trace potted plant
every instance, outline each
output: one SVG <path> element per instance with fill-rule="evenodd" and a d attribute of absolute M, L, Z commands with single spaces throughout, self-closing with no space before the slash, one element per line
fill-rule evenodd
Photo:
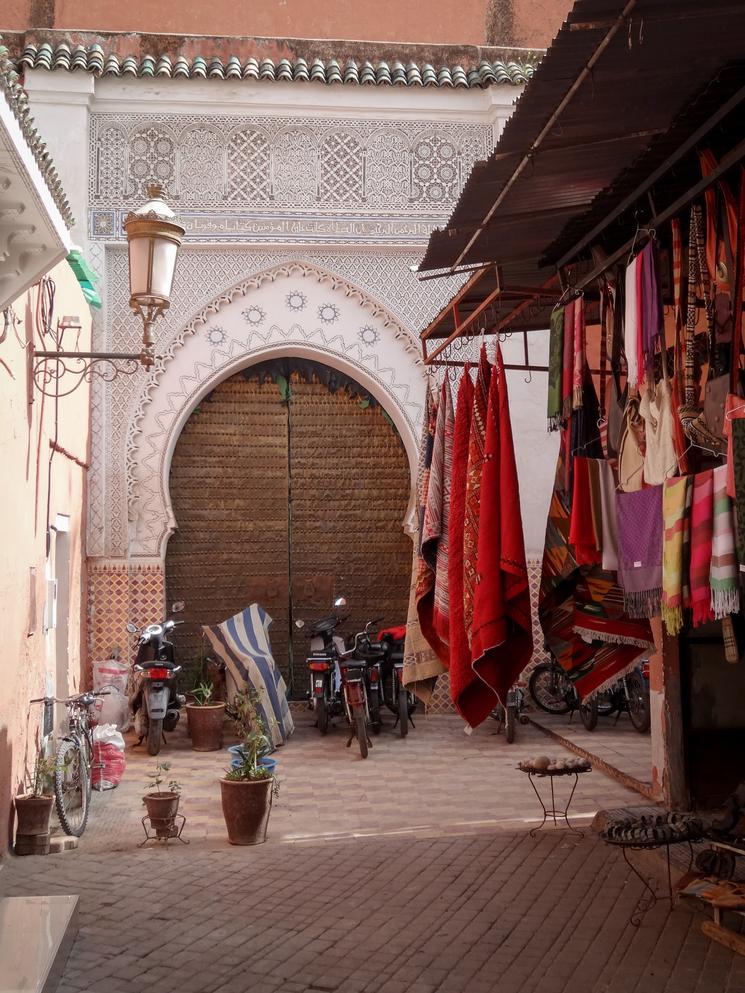
<path fill-rule="evenodd" d="M 165 790 L 161 790 L 161 786 L 166 780 L 165 774 L 170 772 L 171 764 L 166 762 L 157 764 L 152 772 L 147 773 L 149 781 L 147 785 L 148 791 L 143 798 L 151 825 L 159 839 L 166 839 L 177 836 L 178 830 L 175 821 L 179 805 L 181 784 L 174 779 L 170 780 Z"/>
<path fill-rule="evenodd" d="M 15 802 L 17 825 L 15 844 L 15 853 L 19 855 L 36 854 L 47 854 L 49 850 L 49 825 L 52 807 L 54 803 L 53 782 L 55 767 L 55 759 L 52 755 L 48 757 L 40 754 L 37 758 L 30 792 L 16 797 Z"/>
<path fill-rule="evenodd" d="M 223 725 L 225 713 L 225 702 L 213 700 L 213 688 L 211 684 L 202 681 L 191 692 L 193 702 L 186 705 L 187 719 L 193 748 L 198 751 L 210 751 L 219 750 L 223 743 Z"/>
<path fill-rule="evenodd" d="M 273 799 L 277 794 L 278 786 L 271 769 L 261 764 L 261 759 L 270 746 L 262 719 L 256 708 L 255 694 L 247 690 L 240 693 L 234 698 L 231 715 L 241 740 L 240 752 L 235 753 L 240 762 L 235 762 L 220 781 L 223 813 L 228 833 L 229 843 L 237 845 L 256 845 L 265 842 L 268 823 Z"/>

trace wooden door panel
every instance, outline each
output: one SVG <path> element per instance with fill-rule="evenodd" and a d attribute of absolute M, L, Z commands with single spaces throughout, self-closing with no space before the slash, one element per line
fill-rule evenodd
<path fill-rule="evenodd" d="M 273 620 L 270 636 L 278 665 L 287 674 L 289 625 L 287 477 L 287 409 L 275 384 L 249 381 L 241 373 L 221 383 L 189 418 L 177 443 L 171 467 L 170 492 L 178 528 L 169 541 L 166 564 L 168 598 L 185 600 L 184 627 L 177 628 L 175 641 L 180 660 L 195 671 L 200 667 L 202 648 L 200 625 L 219 623 L 256 601 L 263 605 Z"/>

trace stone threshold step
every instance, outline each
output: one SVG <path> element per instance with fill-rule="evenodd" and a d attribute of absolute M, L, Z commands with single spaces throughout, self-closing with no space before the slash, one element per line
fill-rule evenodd
<path fill-rule="evenodd" d="M 0 990 L 4 993 L 52 993 L 56 990 L 77 932 L 77 912 L 78 898 L 75 894 L 62 896 L 16 897 L 0 899 Z"/>

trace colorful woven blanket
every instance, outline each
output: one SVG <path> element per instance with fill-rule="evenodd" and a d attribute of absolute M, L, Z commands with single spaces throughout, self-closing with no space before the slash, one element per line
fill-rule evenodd
<path fill-rule="evenodd" d="M 470 665 L 470 650 L 464 621 L 463 602 L 463 535 L 465 523 L 466 480 L 470 431 L 474 389 L 467 364 L 459 384 L 455 418 L 452 460 L 451 487 L 451 506 L 449 524 L 449 562 L 448 569 L 450 610 L 449 633 L 450 661 L 450 688 L 452 701 L 457 705 L 457 694 L 455 688 Z"/>
<path fill-rule="evenodd" d="M 445 389 L 443 385 L 435 418 L 433 410 L 428 423 L 427 449 L 425 458 L 426 492 L 423 496 L 423 520 L 421 532 L 421 557 L 417 587 L 417 610 L 421 632 L 444 666 L 448 664 L 448 645 L 440 638 L 435 625 L 436 570 L 439 559 L 439 547 L 443 537 L 446 495 L 449 503 L 449 480 L 450 464 L 447 465 L 448 479 L 447 490 L 445 485 L 446 463 L 450 461 L 450 456 L 447 452 L 446 422 L 447 418 Z M 434 416 L 434 430 L 431 424 Z"/>
<path fill-rule="evenodd" d="M 719 620 L 740 610 L 740 601 L 738 579 L 738 565 L 735 553 L 734 523 L 731 499 L 728 494 L 728 465 L 722 465 L 713 470 L 713 523 L 711 569 L 710 573 L 711 605 L 714 616 Z"/>
<path fill-rule="evenodd" d="M 662 486 L 655 486 L 648 489 L 629 493 L 617 493 L 618 546 L 619 558 L 619 581 L 624 591 L 626 613 L 633 618 L 659 616 L 662 586 Z"/>
<path fill-rule="evenodd" d="M 713 500 L 713 471 L 708 469 L 693 476 L 693 488 L 690 533 L 691 539 L 690 579 L 692 610 L 692 622 L 695 627 L 712 620 L 710 577 L 712 554 Z"/>
<path fill-rule="evenodd" d="M 573 487 L 569 540 L 573 547 L 575 560 L 579 566 L 600 564 L 602 559 L 602 517 L 599 473 L 597 469 L 597 460 L 576 456 L 574 460 Z"/>
<path fill-rule="evenodd" d="M 661 615 L 667 631 L 672 636 L 677 635 L 683 626 L 683 611 L 685 604 L 684 574 L 685 568 L 684 543 L 684 534 L 686 519 L 686 499 L 691 477 L 686 476 L 675 479 L 667 480 L 663 486 L 662 512 L 664 526 L 663 587 L 661 603 Z"/>
<path fill-rule="evenodd" d="M 573 368 L 572 389 L 572 406 L 575 410 L 581 408 L 583 401 L 583 397 L 586 363 L 585 358 L 586 338 L 584 300 L 584 296 L 579 296 L 574 302 Z"/>
<path fill-rule="evenodd" d="M 485 457 L 482 476 L 479 539 L 477 566 L 478 582 L 475 593 L 472 638 L 472 669 L 479 679 L 460 695 L 461 710 L 472 726 L 483 721 L 494 707 L 495 698 L 505 704 L 508 691 L 531 659 L 533 646 L 529 588 L 523 534 L 518 480 L 509 411 L 507 387 L 501 352 L 498 346 L 496 368 L 492 371 L 488 399 Z"/>
<path fill-rule="evenodd" d="M 445 376 L 439 408 L 444 411 L 444 436 L 442 466 L 442 508 L 440 534 L 437 547 L 433 615 L 434 631 L 441 644 L 447 645 L 449 641 L 449 618 L 450 614 L 449 601 L 449 522 L 451 502 L 451 484 L 454 423 L 454 414 L 449 376 Z M 449 653 L 444 653 L 441 659 L 445 665 L 449 665 Z"/>
<path fill-rule="evenodd" d="M 463 535 L 463 582 L 464 622 L 470 646 L 473 617 L 473 601 L 477 579 L 477 564 L 481 479 L 485 454 L 486 418 L 491 367 L 487 358 L 486 347 L 482 344 L 474 390 L 469 442 L 466 487 L 465 520 Z"/>
<path fill-rule="evenodd" d="M 203 625 L 202 629 L 217 656 L 226 666 L 228 698 L 247 688 L 255 692 L 257 699 L 257 708 L 264 723 L 266 733 L 274 747 L 284 744 L 295 728 L 287 699 L 287 686 L 274 661 L 269 638 L 269 629 L 273 620 L 260 605 L 255 603 L 227 620 L 217 625 Z"/>

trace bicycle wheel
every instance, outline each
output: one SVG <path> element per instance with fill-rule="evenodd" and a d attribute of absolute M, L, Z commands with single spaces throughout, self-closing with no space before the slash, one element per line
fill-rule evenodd
<path fill-rule="evenodd" d="M 315 708 L 317 717 L 317 726 L 320 734 L 325 736 L 327 733 L 329 725 L 329 712 L 326 701 L 324 697 L 318 697 L 316 700 L 316 704 Z"/>
<path fill-rule="evenodd" d="M 628 697 L 627 704 L 630 719 L 635 729 L 640 733 L 645 733 L 650 730 L 651 722 L 650 703 L 648 689 L 644 677 L 637 672 L 632 672 L 627 678 L 626 684 Z"/>
<path fill-rule="evenodd" d="M 512 744 L 515 740 L 517 707 L 513 704 L 509 704 L 506 708 L 506 720 L 505 724 L 506 732 L 506 739 L 507 743 Z"/>
<path fill-rule="evenodd" d="M 548 713 L 559 715 L 567 714 L 571 710 L 566 697 L 571 688 L 571 684 L 564 671 L 552 663 L 542 663 L 535 667 L 529 678 L 529 691 L 532 698 L 538 707 Z"/>
<path fill-rule="evenodd" d="M 56 756 L 54 778 L 54 789 L 57 813 L 62 827 L 66 834 L 78 837 L 82 836 L 87 823 L 91 794 L 90 771 L 81 750 L 80 744 L 76 739 L 67 738 L 61 741 Z"/>
<path fill-rule="evenodd" d="M 355 726 L 361 757 L 366 760 L 368 754 L 368 744 L 365 712 L 363 707 L 358 707 L 355 712 Z"/>
<path fill-rule="evenodd" d="M 160 750 L 163 731 L 163 720 L 149 718 L 148 722 L 147 745 L 147 750 L 149 755 L 154 756 L 158 755 Z"/>
<path fill-rule="evenodd" d="M 407 736 L 408 732 L 409 717 L 408 696 L 408 692 L 403 686 L 399 686 L 398 697 L 399 734 L 403 738 Z"/>

